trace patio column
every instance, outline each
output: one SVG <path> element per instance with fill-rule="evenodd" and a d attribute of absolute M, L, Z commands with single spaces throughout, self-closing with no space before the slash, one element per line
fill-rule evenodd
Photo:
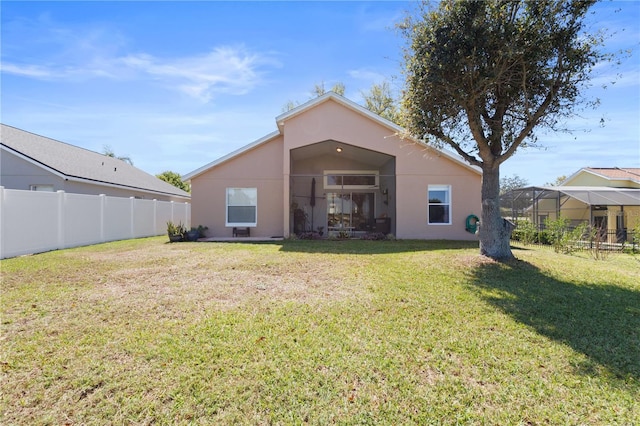
<path fill-rule="evenodd" d="M 283 192 L 283 234 L 284 238 L 290 238 L 290 222 L 291 200 L 291 193 L 290 195 L 291 187 L 290 175 L 291 167 L 291 150 L 287 148 L 286 143 L 283 152 Z"/>
<path fill-rule="evenodd" d="M 291 208 L 290 189 L 290 176 L 287 172 L 283 176 L 283 204 L 283 228 L 284 238 L 290 238 L 290 212 Z"/>
<path fill-rule="evenodd" d="M 617 219 L 618 209 L 614 206 L 607 206 L 607 239 L 608 243 L 613 243 L 617 242 L 616 233 Z"/>

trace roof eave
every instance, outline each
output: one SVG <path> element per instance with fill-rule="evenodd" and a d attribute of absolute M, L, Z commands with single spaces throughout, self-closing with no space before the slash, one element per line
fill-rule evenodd
<path fill-rule="evenodd" d="M 116 184 L 108 182 L 86 178 L 75 176 L 65 176 L 65 179 L 69 181 L 73 181 L 81 183 L 88 183 L 101 186 L 113 188 L 117 188 L 130 190 L 134 190 L 151 194 L 155 194 L 159 195 L 183 198 L 183 199 L 190 200 L 191 198 L 191 194 L 185 192 L 186 195 L 181 194 L 150 189 L 146 188 L 127 185 L 121 184 Z"/>
<path fill-rule="evenodd" d="M 27 162 L 43 169 L 53 174 L 62 179 L 66 179 L 69 177 L 62 172 L 47 165 L 8 146 L 0 142 L 0 149 L 3 149 L 8 152 L 18 157 Z"/>
<path fill-rule="evenodd" d="M 182 198 L 186 199 L 190 199 L 190 194 L 185 192 L 186 195 L 175 193 L 161 191 L 145 188 L 127 185 L 111 183 L 94 179 L 86 178 L 72 175 L 68 175 L 30 157 L 14 149 L 3 144 L 0 144 L 0 148 L 28 162 L 33 165 L 53 174 L 63 180 L 97 185 L 114 188 L 119 188 L 130 189 L 148 193 Z"/>

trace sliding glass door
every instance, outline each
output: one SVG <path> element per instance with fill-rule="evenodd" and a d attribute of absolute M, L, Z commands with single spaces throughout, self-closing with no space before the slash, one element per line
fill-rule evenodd
<path fill-rule="evenodd" d="M 346 193 L 327 193 L 327 223 L 329 230 L 336 229 L 345 229 L 351 231 L 369 231 L 374 221 L 375 194 L 372 192 L 348 192 Z"/>

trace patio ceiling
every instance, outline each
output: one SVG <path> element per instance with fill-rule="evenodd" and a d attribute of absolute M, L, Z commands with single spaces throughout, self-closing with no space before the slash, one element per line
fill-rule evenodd
<path fill-rule="evenodd" d="M 381 167 L 389 161 L 393 157 L 389 155 L 336 141 L 330 140 L 313 144 L 291 150 L 291 161 L 297 161 L 325 156 L 339 156 L 354 161 L 371 165 L 377 167 Z M 338 147 L 342 150 L 340 152 L 336 151 Z"/>

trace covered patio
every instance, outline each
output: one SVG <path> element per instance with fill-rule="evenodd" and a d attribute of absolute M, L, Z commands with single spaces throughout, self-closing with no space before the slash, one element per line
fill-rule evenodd
<path fill-rule="evenodd" d="M 503 216 L 511 218 L 516 223 L 520 220 L 528 220 L 540 230 L 544 229 L 546 220 L 554 220 L 560 217 L 567 218 L 570 222 L 571 228 L 585 223 L 599 230 L 609 242 L 620 242 L 631 241 L 634 229 L 640 227 L 640 189 L 603 187 L 571 186 L 543 187 L 537 186 L 530 186 L 509 191 L 501 197 L 501 206 Z"/>
<path fill-rule="evenodd" d="M 328 140 L 291 150 L 290 199 L 290 232 L 298 235 L 312 233 L 327 237 L 361 237 L 373 233 L 394 234 L 395 192 L 396 185 L 395 168 L 395 157 L 383 153 L 332 140 Z"/>

